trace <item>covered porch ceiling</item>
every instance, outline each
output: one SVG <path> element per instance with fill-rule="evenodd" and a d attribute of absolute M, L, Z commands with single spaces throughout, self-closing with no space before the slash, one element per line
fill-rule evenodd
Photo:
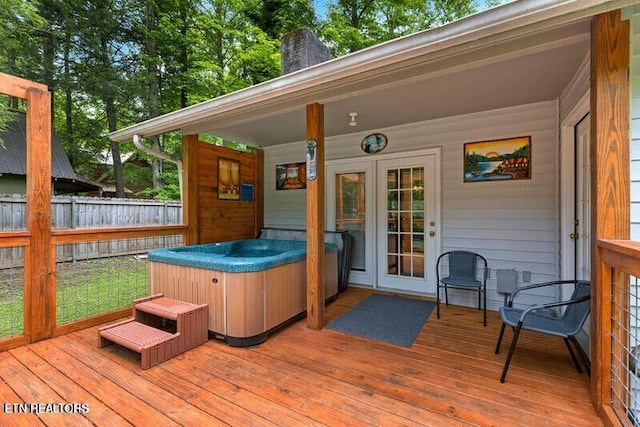
<path fill-rule="evenodd" d="M 371 131 L 403 124 L 556 99 L 560 96 L 589 54 L 591 17 L 595 14 L 628 5 L 627 1 L 548 1 L 521 0 L 465 18 L 442 27 L 397 39 L 168 114 L 112 133 L 111 139 L 118 142 L 130 141 L 135 134 L 146 137 L 180 129 L 186 134 L 206 133 L 258 147 L 305 140 L 305 104 L 324 103 L 325 136 L 329 137 L 356 132 Z M 349 126 L 349 112 L 358 112 L 356 127 Z"/>

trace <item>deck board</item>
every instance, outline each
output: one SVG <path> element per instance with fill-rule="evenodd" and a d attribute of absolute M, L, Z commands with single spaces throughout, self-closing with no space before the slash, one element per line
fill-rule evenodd
<path fill-rule="evenodd" d="M 576 372 L 561 339 L 556 340 L 524 332 L 505 384 L 498 382 L 511 336 L 508 331 L 500 355 L 493 354 L 500 324 L 497 313 L 489 313 L 488 327 L 484 328 L 478 310 L 461 307 L 442 307 L 441 319 L 432 314 L 412 347 L 402 347 L 347 335 L 327 329 L 317 331 L 307 328 L 304 319 L 271 336 L 264 344 L 250 348 L 233 348 L 214 340 L 148 370 L 140 369 L 139 355 L 116 345 L 98 349 L 96 327 L 0 353 L 0 398 L 5 402 L 16 403 L 81 402 L 91 406 L 88 414 L 0 414 L 0 425 L 305 425 L 432 425 L 439 426 L 472 425 L 602 425 L 591 405 L 588 376 Z M 325 309 L 327 320 L 333 320 L 369 295 L 367 291 L 350 289 Z"/>
<path fill-rule="evenodd" d="M 4 414 L 4 408 L 0 414 L 0 425 L 5 426 L 35 426 L 44 425 L 34 413 L 13 413 L 9 415 Z M 18 403 L 22 400 L 9 386 L 5 381 L 0 381 L 0 401 L 3 403 Z M 4 364 L 2 366 L 4 370 Z"/>
<path fill-rule="evenodd" d="M 97 423 L 105 419 L 110 419 L 110 425 L 114 427 L 131 425 L 127 421 L 87 391 L 59 371 L 51 369 L 50 364 L 25 346 L 10 351 L 11 355 L 15 357 L 19 362 L 26 366 L 44 382 L 60 395 L 62 402 L 83 403 L 88 404 L 91 409 L 85 416 L 92 422 Z"/>

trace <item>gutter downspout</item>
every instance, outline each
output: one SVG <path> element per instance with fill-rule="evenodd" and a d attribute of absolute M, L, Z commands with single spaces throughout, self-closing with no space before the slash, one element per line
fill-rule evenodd
<path fill-rule="evenodd" d="M 145 145 L 141 142 L 141 138 L 139 134 L 133 134 L 133 142 L 136 148 L 146 153 L 159 158 L 173 163 L 176 165 L 178 172 L 179 186 L 180 194 L 180 198 L 181 204 L 183 201 L 183 167 L 181 159 L 176 159 L 164 153 L 151 148 Z"/>

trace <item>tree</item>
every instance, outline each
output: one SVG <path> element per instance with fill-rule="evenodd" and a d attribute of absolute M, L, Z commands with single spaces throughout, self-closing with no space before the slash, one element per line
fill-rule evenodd
<path fill-rule="evenodd" d="M 433 0 L 429 1 L 413 0 L 339 0 L 328 6 L 327 18 L 322 24 L 321 29 L 323 38 L 333 49 L 335 56 L 347 54 L 379 43 L 422 30 L 439 26 L 477 11 L 474 0 Z"/>
<path fill-rule="evenodd" d="M 42 28 L 46 22 L 38 13 L 38 3 L 34 1 L 14 0 L 0 0 L 0 70 L 10 74 L 28 78 L 18 67 L 18 62 L 21 57 L 17 52 L 26 51 L 24 46 L 29 43 L 31 33 Z M 6 131 L 7 125 L 15 116 L 8 108 L 17 106 L 16 101 L 4 96 L 0 96 L 0 133 Z M 0 147 L 3 142 L 0 138 Z"/>
<path fill-rule="evenodd" d="M 515 1 L 516 0 L 486 0 L 485 3 L 485 4 L 487 8 L 491 8 Z"/>
<path fill-rule="evenodd" d="M 277 77 L 280 73 L 280 38 L 283 33 L 305 26 L 321 31 L 323 40 L 332 46 L 336 55 L 348 53 L 406 34 L 444 24 L 476 11 L 474 0 L 335 0 L 329 4 L 325 22 L 317 23 L 312 0 L 0 0 L 0 71 L 48 84 L 53 92 L 54 124 L 77 173 L 89 177 L 97 159 L 109 147 L 114 157 L 114 176 L 119 197 L 124 195 L 124 177 L 133 180 L 147 180 L 142 171 L 120 165 L 119 151 L 130 147 L 108 142 L 107 132 Z M 176 168 L 148 156 L 148 161 L 154 161 L 154 188 L 147 191 L 151 195 L 178 198 Z M 181 136 L 172 132 L 150 140 L 154 147 L 175 157 L 181 156 Z M 15 101 L 0 97 L 0 128 L 8 120 L 7 105 L 16 106 Z M 487 4 L 494 5 L 507 0 L 487 0 Z M 240 146 L 231 141 L 224 141 L 225 145 Z"/>
<path fill-rule="evenodd" d="M 77 54 L 78 82 L 82 88 L 94 101 L 99 100 L 102 105 L 95 105 L 92 113 L 106 116 L 106 131 L 112 132 L 118 129 L 118 109 L 133 109 L 136 98 L 129 96 L 130 78 L 136 62 L 134 47 L 131 42 L 132 26 L 137 10 L 133 0 L 107 0 L 96 2 L 84 2 L 78 11 L 78 37 L 80 41 Z M 124 187 L 119 144 L 111 141 L 109 145 L 113 156 L 113 169 L 117 197 L 124 197 Z M 101 139 L 106 140 L 104 133 Z"/>
<path fill-rule="evenodd" d="M 283 34 L 304 27 L 308 27 L 312 28 L 317 26 L 315 13 L 312 2 L 308 0 L 255 0 L 246 2 L 245 11 L 246 16 L 271 39 L 276 40 L 280 39 Z"/>
<path fill-rule="evenodd" d="M 159 34 L 158 27 L 159 16 L 157 3 L 153 0 L 146 0 L 145 5 L 144 25 L 141 30 L 144 35 L 143 52 L 146 88 L 146 103 L 148 111 L 148 118 L 151 119 L 160 116 L 160 73 L 162 60 L 159 54 L 158 49 Z M 152 178 L 153 188 L 157 190 L 163 186 L 162 175 L 162 160 L 155 157 L 152 161 Z M 160 136 L 151 136 L 151 148 L 159 152 L 161 151 Z"/>

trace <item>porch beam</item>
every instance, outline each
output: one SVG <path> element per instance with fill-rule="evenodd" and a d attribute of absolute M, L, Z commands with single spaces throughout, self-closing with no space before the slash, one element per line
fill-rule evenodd
<path fill-rule="evenodd" d="M 591 343 L 592 367 L 591 386 L 592 398 L 595 408 L 604 419 L 608 419 L 611 391 L 611 281 L 611 269 L 604 264 L 598 241 L 602 239 L 629 239 L 630 231 L 629 122 L 629 21 L 621 21 L 620 10 L 595 16 L 592 21 L 591 38 L 591 143 L 590 151 L 591 169 L 591 193 L 593 201 L 591 205 L 591 278 L 592 288 L 591 311 Z"/>
<path fill-rule="evenodd" d="M 310 329 L 321 329 L 324 325 L 324 190 L 324 109 L 322 104 L 314 103 L 306 106 L 306 135 L 307 141 L 313 138 L 316 142 L 316 179 L 307 181 L 306 204 L 307 248 L 306 266 L 307 278 L 307 324 Z"/>
<path fill-rule="evenodd" d="M 31 87 L 40 91 L 47 92 L 48 90 L 47 86 L 45 85 L 0 72 L 0 93 L 2 93 L 16 98 L 27 99 L 29 90 Z"/>

